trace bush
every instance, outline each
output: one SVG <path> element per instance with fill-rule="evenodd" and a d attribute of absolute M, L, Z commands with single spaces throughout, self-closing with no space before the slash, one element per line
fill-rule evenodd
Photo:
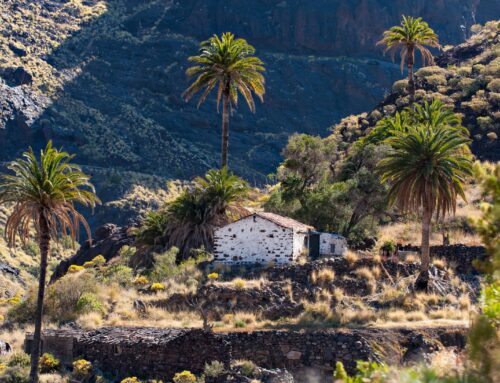
<path fill-rule="evenodd" d="M 100 266 L 104 265 L 106 263 L 106 259 L 102 255 L 98 255 L 92 259 L 92 261 L 95 265 Z"/>
<path fill-rule="evenodd" d="M 50 373 L 55 371 L 59 368 L 60 364 L 60 361 L 53 355 L 49 353 L 45 353 L 40 357 L 39 362 L 39 368 L 41 373 Z"/>
<path fill-rule="evenodd" d="M 213 361 L 209 364 L 205 364 L 204 373 L 205 377 L 211 377 L 215 378 L 221 375 L 225 372 L 225 368 L 223 363 L 218 361 Z"/>
<path fill-rule="evenodd" d="M 219 278 L 219 274 L 215 272 L 213 272 L 207 275 L 207 276 L 209 280 L 217 280 Z"/>
<path fill-rule="evenodd" d="M 246 281 L 241 278 L 235 278 L 232 282 L 233 286 L 238 290 L 240 290 L 244 289 L 246 285 Z"/>
<path fill-rule="evenodd" d="M 257 368 L 256 364 L 251 361 L 242 361 L 239 365 L 240 370 L 242 375 L 246 376 L 247 377 L 255 377 L 255 376 L 257 372 Z"/>
<path fill-rule="evenodd" d="M 79 309 L 84 309 L 85 305 L 93 300 L 90 294 L 96 294 L 98 284 L 93 273 L 85 273 L 81 274 L 68 274 L 54 283 L 48 289 L 46 296 L 45 304 L 47 316 L 52 320 L 56 322 L 64 322 L 74 320 L 80 315 Z"/>
<path fill-rule="evenodd" d="M 85 293 L 80 297 L 76 303 L 76 311 L 80 314 L 84 314 L 92 312 L 97 312 L 104 313 L 104 309 L 98 297 L 94 293 Z"/>
<path fill-rule="evenodd" d="M 5 364 L 1 363 L 0 364 L 0 376 L 7 368 L 7 366 Z"/>
<path fill-rule="evenodd" d="M 68 273 L 77 273 L 85 269 L 83 268 L 85 267 L 78 265 L 71 265 L 68 269 Z"/>
<path fill-rule="evenodd" d="M 157 282 L 158 283 L 153 283 L 150 288 L 151 290 L 156 292 L 165 290 L 165 285 Z"/>
<path fill-rule="evenodd" d="M 29 355 L 23 352 L 16 352 L 11 355 L 9 359 L 7 364 L 9 367 L 13 367 L 17 366 L 22 367 L 30 367 L 31 362 L 30 357 Z"/>
<path fill-rule="evenodd" d="M 84 359 L 80 359 L 73 362 L 73 368 L 72 375 L 78 378 L 84 378 L 89 376 L 92 372 L 93 367 L 91 362 L 88 361 Z"/>
<path fill-rule="evenodd" d="M 196 381 L 196 376 L 189 371 L 183 371 L 179 373 L 176 373 L 173 379 L 173 382 L 176 383 L 195 383 Z"/>
<path fill-rule="evenodd" d="M 140 286 L 147 285 L 149 282 L 148 278 L 145 276 L 138 276 L 133 280 L 134 285 L 138 285 Z"/>
<path fill-rule="evenodd" d="M 120 383 L 141 383 L 141 381 L 136 377 L 128 377 L 126 378 L 122 379 Z"/>
<path fill-rule="evenodd" d="M 495 78 L 488 83 L 487 87 L 491 92 L 500 93 L 500 80 L 499 78 Z"/>
<path fill-rule="evenodd" d="M 95 265 L 96 264 L 92 261 L 88 261 L 84 263 L 83 266 L 85 268 L 93 268 Z"/>
<path fill-rule="evenodd" d="M 8 367 L 3 373 L 0 377 L 0 383 L 29 383 L 29 367 L 13 366 L 15 367 Z"/>
<path fill-rule="evenodd" d="M 124 287 L 131 284 L 133 280 L 133 272 L 132 268 L 124 265 L 118 264 L 113 265 L 109 266 L 105 269 L 104 274 L 105 281 L 108 283 L 116 283 Z"/>

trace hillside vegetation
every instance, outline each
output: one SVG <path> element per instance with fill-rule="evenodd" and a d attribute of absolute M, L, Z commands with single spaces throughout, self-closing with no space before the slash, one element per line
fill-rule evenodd
<path fill-rule="evenodd" d="M 416 101 L 421 103 L 425 101 L 439 100 L 461 116 L 462 124 L 469 130 L 472 140 L 472 150 L 479 159 L 496 161 L 500 160 L 500 79 L 500 21 L 492 21 L 483 26 L 476 26 L 474 30 L 475 34 L 467 41 L 455 47 L 446 47 L 444 53 L 436 59 L 436 66 L 422 68 L 416 72 Z M 332 128 L 333 134 L 347 144 L 354 142 L 371 131 L 384 116 L 390 116 L 409 105 L 409 98 L 406 92 L 408 80 L 400 80 L 394 83 L 391 93 L 375 108 L 371 112 L 348 116 Z"/>

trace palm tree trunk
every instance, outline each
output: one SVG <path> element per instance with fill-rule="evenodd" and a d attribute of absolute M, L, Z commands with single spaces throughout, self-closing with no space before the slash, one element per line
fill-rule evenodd
<path fill-rule="evenodd" d="M 221 169 L 228 166 L 228 146 L 229 124 L 229 94 L 225 91 L 223 95 L 223 100 L 222 123 L 222 132 L 221 153 Z"/>
<path fill-rule="evenodd" d="M 415 283 L 415 290 L 427 290 L 429 278 L 430 254 L 430 231 L 432 215 L 432 212 L 430 208 L 427 204 L 424 204 L 422 223 L 421 255 L 421 267 L 419 275 Z"/>
<path fill-rule="evenodd" d="M 31 351 L 31 368 L 29 380 L 30 383 L 38 383 L 38 367 L 41 350 L 41 332 L 43 312 L 43 304 L 46 280 L 47 266 L 47 261 L 50 243 L 50 236 L 48 224 L 44 216 L 41 214 L 40 223 L 40 233 L 39 244 L 41 257 L 40 266 L 39 284 L 38 289 L 37 306 L 35 316 L 35 327 L 33 339 L 33 345 Z"/>
<path fill-rule="evenodd" d="M 414 71 L 414 46 L 409 46 L 408 49 L 407 68 L 408 66 L 408 84 L 409 98 L 410 104 L 414 104 L 415 92 Z"/>

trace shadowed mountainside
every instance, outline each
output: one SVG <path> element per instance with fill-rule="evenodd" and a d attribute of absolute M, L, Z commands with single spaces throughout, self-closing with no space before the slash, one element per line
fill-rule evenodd
<path fill-rule="evenodd" d="M 213 98 L 198 110 L 195 101 L 187 104 L 180 97 L 188 83 L 184 73 L 188 64 L 187 57 L 196 53 L 199 41 L 213 34 L 229 30 L 248 39 L 257 49 L 257 53 L 266 63 L 267 91 L 264 104 L 258 105 L 255 116 L 243 104 L 233 115 L 230 124 L 230 165 L 237 173 L 246 177 L 253 183 L 264 182 L 266 174 L 274 170 L 280 159 L 280 152 L 290 134 L 297 132 L 326 135 L 331 124 L 348 114 L 368 110 L 379 102 L 395 80 L 401 77 L 398 64 L 392 63 L 375 45 L 383 30 L 398 22 L 402 13 L 423 16 L 440 35 L 443 44 L 462 42 L 471 25 L 492 17 L 499 0 L 389 2 L 385 0 L 337 1 L 288 1 L 266 0 L 251 2 L 236 0 L 231 2 L 192 0 L 180 1 L 162 0 L 45 0 L 37 2 L 5 0 L 0 6 L 2 22 L 0 29 L 0 96 L 0 161 L 8 161 L 30 145 L 39 148 L 49 139 L 78 155 L 75 159 L 93 174 L 100 195 L 105 201 L 118 198 L 133 184 L 153 178 L 154 185 L 166 178 L 189 178 L 217 165 L 219 157 L 220 123 Z"/>

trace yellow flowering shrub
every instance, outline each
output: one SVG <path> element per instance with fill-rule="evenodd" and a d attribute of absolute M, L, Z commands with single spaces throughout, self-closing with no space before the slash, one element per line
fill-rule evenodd
<path fill-rule="evenodd" d="M 92 259 L 92 261 L 95 265 L 100 266 L 104 265 L 106 263 L 106 259 L 102 255 L 98 255 Z"/>
<path fill-rule="evenodd" d="M 21 301 L 21 297 L 17 296 L 16 296 L 9 298 L 7 301 L 8 304 L 12 305 L 16 305 L 20 303 Z"/>
<path fill-rule="evenodd" d="M 213 280 L 217 280 L 219 276 L 219 274 L 215 272 L 214 272 L 212 273 L 211 273 L 207 275 L 208 279 Z"/>
<path fill-rule="evenodd" d="M 140 383 L 140 379 L 139 381 L 137 377 L 128 377 L 124 379 L 119 383 Z"/>
<path fill-rule="evenodd" d="M 6 370 L 7 366 L 4 364 L 0 363 L 0 374 L 1 374 Z"/>
<path fill-rule="evenodd" d="M 39 364 L 40 372 L 45 373 L 49 373 L 54 371 L 58 369 L 60 365 L 60 361 L 53 355 L 49 353 L 45 353 L 40 357 L 39 362 Z"/>
<path fill-rule="evenodd" d="M 95 265 L 96 264 L 92 261 L 88 261 L 84 263 L 83 266 L 85 268 L 93 268 Z"/>
<path fill-rule="evenodd" d="M 179 373 L 176 373 L 173 379 L 173 382 L 176 383 L 195 383 L 196 381 L 196 376 L 189 371 L 183 371 Z"/>
<path fill-rule="evenodd" d="M 133 283 L 136 285 L 145 285 L 149 283 L 149 281 L 147 277 L 145 276 L 138 276 L 134 279 Z"/>
<path fill-rule="evenodd" d="M 73 369 L 72 374 L 76 377 L 86 377 L 90 375 L 92 371 L 93 368 L 92 363 L 84 359 L 80 359 L 73 362 Z"/>
<path fill-rule="evenodd" d="M 161 291 L 165 289 L 165 286 L 161 283 L 153 283 L 150 288 L 151 290 L 156 291 Z"/>
<path fill-rule="evenodd" d="M 71 265 L 68 270 L 69 273 L 77 273 L 85 269 L 83 268 L 85 267 L 78 265 Z"/>

